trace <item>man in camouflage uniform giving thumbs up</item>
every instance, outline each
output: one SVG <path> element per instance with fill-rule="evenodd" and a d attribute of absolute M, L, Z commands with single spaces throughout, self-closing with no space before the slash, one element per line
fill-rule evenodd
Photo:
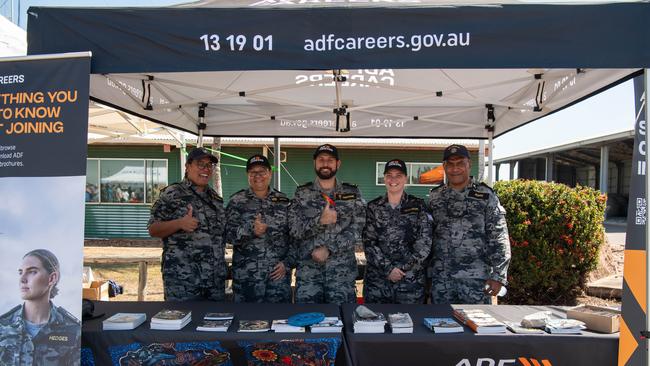
<path fill-rule="evenodd" d="M 173 301 L 204 300 L 223 301 L 225 296 L 225 279 L 226 275 L 225 246 L 222 236 L 224 225 L 224 215 L 223 200 L 208 184 L 218 159 L 203 148 L 195 148 L 187 155 L 185 179 L 181 182 L 171 185 L 164 189 L 159 198 L 152 207 L 148 228 L 151 236 L 162 238 L 163 242 L 162 269 L 165 301 Z"/>

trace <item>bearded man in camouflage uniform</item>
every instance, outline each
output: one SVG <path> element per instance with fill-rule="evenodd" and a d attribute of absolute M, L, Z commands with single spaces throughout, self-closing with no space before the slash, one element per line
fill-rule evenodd
<path fill-rule="evenodd" d="M 0 365 L 24 365 L 29 366 L 80 365 L 80 351 L 81 325 L 78 319 L 72 315 L 62 307 L 56 306 L 51 301 L 58 292 L 57 284 L 60 278 L 60 267 L 59 262 L 55 255 L 46 249 L 36 249 L 26 254 L 19 269 L 21 297 L 25 301 L 0 317 Z"/>
<path fill-rule="evenodd" d="M 470 156 L 468 151 L 463 145 L 450 145 L 445 150 L 443 156 L 443 164 L 448 184 L 433 189 L 430 194 L 429 206 L 433 219 L 433 258 L 429 270 L 432 280 L 431 299 L 434 304 L 470 304 L 489 303 L 491 296 L 496 296 L 507 281 L 507 271 L 510 259 L 510 246 L 504 210 L 493 190 L 483 183 L 479 184 L 472 183 L 469 176 L 470 166 Z"/>
<path fill-rule="evenodd" d="M 425 270 L 423 263 L 431 252 L 431 223 L 424 200 L 408 194 L 404 190 L 408 178 L 406 165 L 403 160 L 393 159 L 386 163 L 384 171 L 384 181 L 387 193 L 369 202 L 367 207 L 366 222 L 363 234 L 363 240 L 366 257 L 366 270 L 364 278 L 364 299 L 366 303 L 393 303 L 406 304 L 425 303 Z"/>
<path fill-rule="evenodd" d="M 298 187 L 292 202 L 289 215 L 290 231 L 297 245 L 296 303 L 330 303 L 334 304 L 351 303 L 355 302 L 355 280 L 358 274 L 355 253 L 355 244 L 360 241 L 365 219 L 364 204 L 359 190 L 356 186 L 338 181 L 335 177 L 341 163 L 336 147 L 329 144 L 318 146 L 313 156 L 316 175 L 315 181 Z"/>
<path fill-rule="evenodd" d="M 152 207 L 148 228 L 151 236 L 162 238 L 163 242 L 162 267 L 165 301 L 207 300 L 224 301 L 226 269 L 225 256 L 225 245 L 222 239 L 224 224 L 224 215 L 223 200 L 208 184 L 218 159 L 203 148 L 195 148 L 187 155 L 185 179 L 181 182 L 171 185 L 164 189 L 159 198 Z"/>
<path fill-rule="evenodd" d="M 288 211 L 290 200 L 281 192 L 271 189 L 269 185 L 271 178 L 271 165 L 265 156 L 256 154 L 249 158 L 246 165 L 249 187 L 234 194 L 230 198 L 226 212 L 227 221 L 225 234 L 227 242 L 233 244 L 233 290 L 235 302 L 251 302 L 284 303 L 291 301 L 290 274 L 293 263 L 291 257 L 288 221 Z"/>

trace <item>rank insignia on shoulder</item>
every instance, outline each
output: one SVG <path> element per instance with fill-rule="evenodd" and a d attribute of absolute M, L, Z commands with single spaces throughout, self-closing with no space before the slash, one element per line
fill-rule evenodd
<path fill-rule="evenodd" d="M 354 193 L 338 193 L 336 194 L 335 195 L 335 200 L 353 200 L 357 198 L 357 195 Z"/>
<path fill-rule="evenodd" d="M 489 194 L 487 193 L 471 190 L 468 194 L 469 197 L 479 199 L 485 200 L 489 198 Z"/>
<path fill-rule="evenodd" d="M 271 202 L 274 202 L 287 203 L 291 201 L 286 197 L 272 197 L 271 200 Z"/>
<path fill-rule="evenodd" d="M 400 212 L 403 214 L 407 214 L 416 213 L 420 212 L 420 208 L 418 207 L 404 207 L 406 208 L 402 208 Z"/>

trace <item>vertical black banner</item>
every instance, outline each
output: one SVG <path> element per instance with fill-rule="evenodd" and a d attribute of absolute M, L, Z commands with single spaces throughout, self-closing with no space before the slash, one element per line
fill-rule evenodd
<path fill-rule="evenodd" d="M 646 140 L 647 127 L 646 122 L 646 99 L 643 76 L 639 76 L 634 79 L 635 99 L 635 132 L 633 162 L 631 176 L 629 199 L 627 229 L 625 249 L 622 307 L 623 320 L 621 327 L 619 345 L 619 366 L 638 365 L 645 364 L 647 355 L 645 340 L 641 338 L 641 331 L 645 329 L 646 321 L 646 250 L 647 246 L 645 235 L 647 220 L 647 205 L 645 189 L 645 181 L 648 168 L 646 164 L 646 155 L 647 151 Z"/>
<path fill-rule="evenodd" d="M 84 214 L 84 193 L 87 145 L 90 57 L 89 53 L 0 60 L 0 254 L 0 287 L 2 293 L 0 303 L 0 365 L 35 364 L 72 365 L 80 363 L 81 308 Z"/>

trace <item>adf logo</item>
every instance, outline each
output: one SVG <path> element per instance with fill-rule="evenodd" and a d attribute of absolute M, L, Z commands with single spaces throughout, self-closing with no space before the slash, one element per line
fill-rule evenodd
<path fill-rule="evenodd" d="M 476 359 L 476 363 L 472 363 L 469 359 L 463 359 L 454 366 L 552 366 L 552 363 L 548 360 L 539 360 L 532 358 L 520 357 L 516 359 L 502 359 L 480 358 Z"/>

